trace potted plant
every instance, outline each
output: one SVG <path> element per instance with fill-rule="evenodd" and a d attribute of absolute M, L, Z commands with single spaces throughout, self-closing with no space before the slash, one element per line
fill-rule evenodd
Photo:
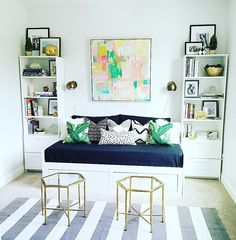
<path fill-rule="evenodd" d="M 209 53 L 211 54 L 215 54 L 216 53 L 217 45 L 217 39 L 215 34 L 211 37 L 209 47 Z"/>
<path fill-rule="evenodd" d="M 33 48 L 31 41 L 30 37 L 29 39 L 28 37 L 26 40 L 25 48 L 26 56 L 32 56 L 32 52 Z"/>

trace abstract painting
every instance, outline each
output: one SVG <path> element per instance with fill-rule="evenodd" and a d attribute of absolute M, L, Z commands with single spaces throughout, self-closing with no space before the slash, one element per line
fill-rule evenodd
<path fill-rule="evenodd" d="M 92 90 L 92 99 L 96 101 L 150 101 L 151 95 L 151 39 L 146 38 L 144 39 L 93 39 L 90 41 L 91 59 L 91 68 Z"/>

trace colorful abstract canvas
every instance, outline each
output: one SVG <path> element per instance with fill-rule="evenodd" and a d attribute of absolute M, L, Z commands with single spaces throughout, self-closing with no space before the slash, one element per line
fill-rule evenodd
<path fill-rule="evenodd" d="M 110 101 L 115 100 L 122 101 L 150 101 L 151 95 L 151 39 L 92 39 L 90 43 L 91 53 L 91 67 L 92 89 L 92 99 L 96 101 Z"/>

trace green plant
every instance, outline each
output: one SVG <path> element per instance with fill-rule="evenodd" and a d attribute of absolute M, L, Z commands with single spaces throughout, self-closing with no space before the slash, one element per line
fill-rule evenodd
<path fill-rule="evenodd" d="M 25 51 L 32 51 L 33 49 L 32 42 L 31 44 L 31 40 L 32 39 L 28 38 L 27 37 L 25 47 Z"/>
<path fill-rule="evenodd" d="M 217 48 L 217 39 L 215 34 L 211 37 L 210 42 L 209 49 L 212 50 L 216 50 Z"/>

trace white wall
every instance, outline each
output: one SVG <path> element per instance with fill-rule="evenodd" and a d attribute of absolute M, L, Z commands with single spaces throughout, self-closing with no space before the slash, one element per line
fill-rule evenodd
<path fill-rule="evenodd" d="M 229 62 L 228 88 L 226 108 L 226 118 L 225 129 L 224 152 L 224 156 L 222 177 L 222 181 L 225 186 L 233 198 L 236 203 L 236 143 L 236 124 L 235 126 L 236 116 L 235 106 L 236 100 L 236 83 L 235 79 L 236 73 L 236 44 L 235 46 L 236 38 L 236 25 L 235 27 L 236 17 L 235 13 L 236 11 L 236 2 L 232 0 L 229 6 L 229 23 L 228 42 Z"/>
<path fill-rule="evenodd" d="M 24 40 L 23 38 L 25 34 L 25 8 L 21 1 L 13 0 L 8 0 L 6 1 L 0 0 L 0 39 L 1 37 L 0 46 L 0 131 L 1 135 L 0 140 L 0 186 L 1 186 L 10 181 L 23 172 L 23 154 L 22 133 L 20 97 L 20 89 L 18 69 L 18 57 L 21 53 L 20 50 Z"/>
<path fill-rule="evenodd" d="M 101 0 L 97 1 L 91 0 L 50 0 L 42 0 L 38 1 L 32 0 L 25 0 L 27 4 L 27 27 L 49 26 L 51 29 L 52 36 L 62 36 L 62 56 L 65 60 L 65 72 L 66 82 L 73 80 L 78 81 L 78 87 L 75 93 L 75 98 L 71 92 L 67 93 L 66 103 L 68 115 L 72 114 L 75 108 L 75 113 L 84 114 L 102 115 L 120 113 L 125 113 L 150 116 L 171 116 L 175 121 L 180 119 L 180 87 L 182 67 L 182 57 L 184 53 L 184 42 L 189 40 L 189 24 L 217 23 L 217 33 L 219 44 L 219 51 L 224 52 L 226 43 L 225 41 L 226 27 L 226 5 L 224 0 L 172 0 L 168 1 L 160 0 Z M 91 102 L 90 77 L 89 38 L 120 38 L 125 37 L 149 37 L 153 38 L 152 47 L 152 98 L 151 102 L 142 103 L 100 102 Z M 166 86 L 169 80 L 175 80 L 179 87 L 178 92 L 172 93 L 167 93 Z"/>

